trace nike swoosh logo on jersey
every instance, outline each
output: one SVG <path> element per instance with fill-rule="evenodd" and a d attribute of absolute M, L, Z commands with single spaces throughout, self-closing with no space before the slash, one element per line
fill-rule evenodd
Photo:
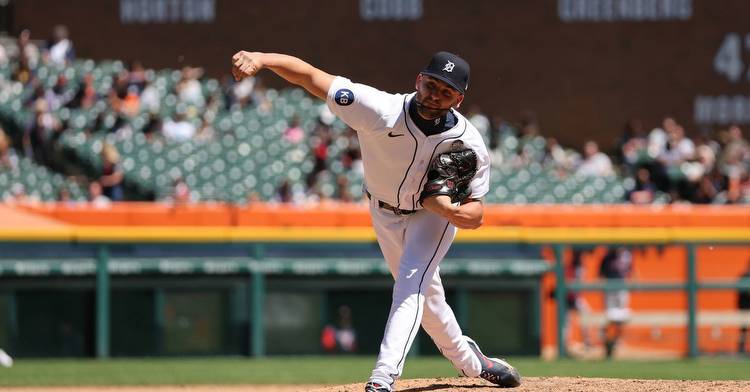
<path fill-rule="evenodd" d="M 418 270 L 419 269 L 411 269 L 409 274 L 407 275 L 409 276 L 406 276 L 407 279 L 411 278 Z"/>
<path fill-rule="evenodd" d="M 405 135 L 403 134 L 393 134 L 393 133 L 391 130 L 388 134 L 389 137 L 397 137 Z"/>

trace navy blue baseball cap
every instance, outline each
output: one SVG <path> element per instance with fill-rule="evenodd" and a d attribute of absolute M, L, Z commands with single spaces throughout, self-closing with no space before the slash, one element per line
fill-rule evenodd
<path fill-rule="evenodd" d="M 464 94 L 468 87 L 470 72 L 470 66 L 464 59 L 455 54 L 448 52 L 442 51 L 433 55 L 428 65 L 420 73 L 440 80 L 446 83 L 461 93 Z"/>

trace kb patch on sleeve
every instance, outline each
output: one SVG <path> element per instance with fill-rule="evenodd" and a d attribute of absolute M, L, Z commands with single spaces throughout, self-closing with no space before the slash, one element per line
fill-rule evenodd
<path fill-rule="evenodd" d="M 354 100 L 354 95 L 352 91 L 348 89 L 339 89 L 335 94 L 334 99 L 337 104 L 341 106 L 347 106 L 351 104 Z"/>

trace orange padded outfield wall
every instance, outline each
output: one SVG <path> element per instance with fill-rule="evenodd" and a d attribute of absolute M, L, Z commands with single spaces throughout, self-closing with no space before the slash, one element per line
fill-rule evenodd
<path fill-rule="evenodd" d="M 735 279 L 750 266 L 750 245 L 736 246 L 710 246 L 711 237 L 750 239 L 750 208 L 745 206 L 700 206 L 686 205 L 664 206 L 602 205 L 590 206 L 550 205 L 517 206 L 512 205 L 487 205 L 484 227 L 476 231 L 460 231 L 457 241 L 529 242 L 543 246 L 542 256 L 553 264 L 554 258 L 549 242 L 605 244 L 616 240 L 600 233 L 617 233 L 618 241 L 635 244 L 646 241 L 653 245 L 634 247 L 634 282 L 683 283 L 687 277 L 686 252 L 679 240 L 655 240 L 659 236 L 666 238 L 687 238 L 699 242 L 708 241 L 697 248 L 697 275 L 699 282 L 714 279 Z M 374 240 L 366 205 L 329 203 L 307 208 L 258 203 L 251 206 L 216 204 L 171 205 L 156 203 L 115 203 L 110 208 L 98 209 L 85 204 L 41 204 L 0 208 L 2 230 L 25 227 L 25 233 L 16 233 L 14 238 L 25 238 L 30 228 L 66 228 L 86 238 L 101 234 L 102 238 L 136 238 L 138 232 L 156 236 L 169 234 L 169 238 L 187 241 L 199 239 L 204 234 L 215 239 L 227 232 L 238 238 L 249 238 L 264 230 L 273 234 L 273 228 L 288 228 L 289 232 L 324 233 L 329 240 Z M 641 291 L 632 293 L 631 302 L 634 317 L 626 329 L 620 353 L 633 352 L 642 355 L 680 355 L 686 353 L 688 340 L 686 329 L 687 295 L 682 291 L 664 292 Z M 707 352 L 733 352 L 737 349 L 738 327 L 736 306 L 737 294 L 734 290 L 703 290 L 698 293 L 698 349 Z M 589 318 L 571 315 L 568 341 L 571 353 L 585 355 L 587 351 L 580 350 L 583 332 L 587 332 L 593 345 L 589 353 L 600 353 L 603 295 L 599 292 L 586 292 L 581 295 L 591 307 Z M 545 353 L 553 352 L 556 345 L 556 306 L 550 295 L 555 286 L 555 274 L 547 274 L 542 280 L 542 346 Z M 596 281 L 599 264 L 606 250 L 605 246 L 595 246 L 583 255 L 583 282 Z M 565 259 L 569 264 L 571 253 L 568 249 Z M 669 236 L 678 232 L 683 233 L 682 237 Z"/>
<path fill-rule="evenodd" d="M 24 210 L 76 225 L 115 226 L 344 226 L 370 226 L 370 221 L 366 204 L 352 204 L 328 203 L 309 208 L 258 203 L 251 206 L 237 206 L 229 204 L 207 204 L 173 205 L 158 203 L 128 202 L 114 204 L 107 208 L 94 208 L 86 204 L 43 204 L 23 206 Z M 607 205 L 575 206 L 565 205 L 487 205 L 485 211 L 485 226 L 551 227 L 745 227 L 750 229 L 750 206 L 653 206 Z"/>

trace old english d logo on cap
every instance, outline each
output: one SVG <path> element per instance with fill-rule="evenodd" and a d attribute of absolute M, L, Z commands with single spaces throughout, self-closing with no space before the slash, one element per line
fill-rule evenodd
<path fill-rule="evenodd" d="M 449 52 L 441 51 L 432 56 L 429 64 L 422 70 L 421 74 L 427 75 L 442 81 L 446 83 L 458 91 L 463 94 L 468 88 L 470 72 L 470 66 L 464 59 L 457 55 Z"/>

